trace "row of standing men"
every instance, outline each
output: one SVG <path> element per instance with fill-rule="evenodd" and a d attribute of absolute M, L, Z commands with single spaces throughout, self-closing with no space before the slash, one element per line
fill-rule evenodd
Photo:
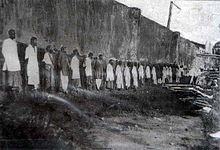
<path fill-rule="evenodd" d="M 27 85 L 35 90 L 40 88 L 45 90 L 52 91 L 60 90 L 66 93 L 72 91 L 76 88 L 96 89 L 99 90 L 108 88 L 109 89 L 127 89 L 132 88 L 136 89 L 140 86 L 147 84 L 160 84 L 168 82 L 179 82 L 181 77 L 182 71 L 177 65 L 163 64 L 159 64 L 151 65 L 144 62 L 121 61 L 113 58 L 109 59 L 108 64 L 101 53 L 98 57 L 93 57 L 93 53 L 81 56 L 76 48 L 71 54 L 67 54 L 66 47 L 61 46 L 60 50 L 54 49 L 50 44 L 46 48 L 43 60 L 44 64 L 43 73 L 43 85 L 40 86 L 40 73 L 39 64 L 37 56 L 37 37 L 32 37 L 28 46 L 25 51 L 25 59 L 27 66 Z M 3 67 L 3 71 L 8 71 L 8 87 L 18 88 L 22 92 L 21 80 L 22 80 L 20 72 L 21 68 L 18 56 L 17 44 L 15 40 L 16 34 L 14 29 L 8 30 L 9 38 L 3 41 L 2 51 L 5 61 Z"/>

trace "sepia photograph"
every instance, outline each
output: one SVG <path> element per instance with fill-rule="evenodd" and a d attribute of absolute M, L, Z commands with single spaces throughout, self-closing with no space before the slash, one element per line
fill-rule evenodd
<path fill-rule="evenodd" d="M 220 0 L 0 0 L 0 150 L 220 150 Z"/>

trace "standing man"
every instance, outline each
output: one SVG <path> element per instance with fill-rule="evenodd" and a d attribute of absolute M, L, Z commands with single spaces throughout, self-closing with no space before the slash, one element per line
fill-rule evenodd
<path fill-rule="evenodd" d="M 78 58 L 79 54 L 77 49 L 73 50 L 73 56 L 71 60 L 71 64 L 72 76 L 72 85 L 70 86 L 74 86 L 70 88 L 73 89 L 73 87 L 78 88 L 76 87 L 80 87 L 80 72 L 79 67 L 80 63 Z"/>
<path fill-rule="evenodd" d="M 125 88 L 128 89 L 130 88 L 131 80 L 130 68 L 128 66 L 128 62 L 126 62 L 125 65 L 124 73 L 125 83 Z"/>
<path fill-rule="evenodd" d="M 99 54 L 99 60 L 101 65 L 102 71 L 102 77 L 101 88 L 104 89 L 106 88 L 106 72 L 107 64 L 105 60 L 104 59 L 102 54 Z"/>
<path fill-rule="evenodd" d="M 113 59 L 110 59 L 108 65 L 107 64 L 106 75 L 107 73 L 106 77 L 107 87 L 108 88 L 111 90 L 114 88 L 114 84 L 113 86 L 114 82 L 114 74 L 113 63 Z"/>
<path fill-rule="evenodd" d="M 149 86 L 151 83 L 151 72 L 150 65 L 148 63 L 145 70 L 146 78 L 146 82 Z"/>
<path fill-rule="evenodd" d="M 46 48 L 46 53 L 45 51 L 43 62 L 45 62 L 45 68 L 44 72 L 45 78 L 45 82 L 44 86 L 45 85 L 44 89 L 46 90 L 50 90 L 54 91 L 55 90 L 55 86 L 54 71 L 54 59 L 53 57 L 51 45 L 48 45 Z"/>
<path fill-rule="evenodd" d="M 68 92 L 69 75 L 69 66 L 70 66 L 68 57 L 66 51 L 66 47 L 62 46 L 61 45 L 61 50 L 58 60 L 58 66 L 60 73 L 61 87 L 63 92 L 66 93 Z"/>
<path fill-rule="evenodd" d="M 12 90 L 14 89 L 18 89 L 20 93 L 22 90 L 22 82 L 21 73 L 20 75 L 21 68 L 19 59 L 18 54 L 17 44 L 15 40 L 15 34 L 16 34 L 14 29 L 10 29 L 8 32 L 9 38 L 3 41 L 2 52 L 3 56 L 5 60 L 3 67 L 3 71 L 8 71 L 8 86 L 12 88 Z"/>
<path fill-rule="evenodd" d="M 58 67 L 58 62 L 60 51 L 57 49 L 55 43 L 53 46 L 53 52 L 52 53 L 53 57 L 53 61 L 54 69 L 53 67 L 54 71 L 54 78 L 55 86 L 54 91 L 58 91 L 60 87 L 60 73 Z"/>
<path fill-rule="evenodd" d="M 144 86 L 144 68 L 142 64 L 142 63 L 141 61 L 138 69 L 139 79 L 140 86 Z"/>
<path fill-rule="evenodd" d="M 103 79 L 104 74 L 103 69 L 104 71 L 103 67 L 102 56 L 100 53 L 99 57 L 95 63 L 94 70 L 95 68 L 95 79 L 97 90 L 99 91 L 101 87 Z"/>
<path fill-rule="evenodd" d="M 92 65 L 93 53 L 90 52 L 88 55 L 88 56 L 85 61 L 85 67 L 86 81 L 86 88 L 90 90 L 92 89 L 92 73 L 93 75 L 92 70 Z"/>
<path fill-rule="evenodd" d="M 138 77 L 137 66 L 137 62 L 134 62 L 133 65 L 132 71 L 133 85 L 136 90 L 138 87 Z"/>
<path fill-rule="evenodd" d="M 157 84 L 157 77 L 156 68 L 157 67 L 153 66 L 152 71 L 152 76 L 153 82 L 156 86 Z"/>
<path fill-rule="evenodd" d="M 96 89 L 96 64 L 98 59 L 97 55 L 96 57 L 94 57 L 91 63 L 92 67 L 92 89 Z"/>
<path fill-rule="evenodd" d="M 36 37 L 32 37 L 30 41 L 30 43 L 28 47 L 26 49 L 25 55 L 25 59 L 27 62 L 27 68 L 28 84 L 30 86 L 34 86 L 34 90 L 37 90 L 39 87 L 39 82 L 40 84 L 39 77 L 39 68 L 37 56 L 37 39 Z"/>
<path fill-rule="evenodd" d="M 116 77 L 116 81 L 117 89 L 120 90 L 124 88 L 124 82 L 123 84 L 124 81 L 123 76 L 122 65 L 122 61 L 119 61 L 117 65 L 115 73 Z"/>

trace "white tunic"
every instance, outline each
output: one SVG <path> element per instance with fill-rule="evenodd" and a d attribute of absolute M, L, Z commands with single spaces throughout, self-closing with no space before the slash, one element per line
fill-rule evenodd
<path fill-rule="evenodd" d="M 131 83 L 130 79 L 131 80 L 130 70 L 128 66 L 126 66 L 124 71 L 125 83 L 126 87 L 130 87 L 130 81 Z"/>
<path fill-rule="evenodd" d="M 37 57 L 37 47 L 32 47 L 34 46 L 30 45 L 26 48 L 25 57 L 25 59 L 28 59 L 27 70 L 28 80 L 28 84 L 35 85 L 39 84 L 39 69 Z"/>
<path fill-rule="evenodd" d="M 79 63 L 79 58 L 78 60 L 77 56 L 74 56 L 71 61 L 72 76 L 72 79 L 80 79 Z"/>
<path fill-rule="evenodd" d="M 162 74 L 163 74 L 162 77 L 162 83 L 165 83 L 165 79 L 167 78 L 166 67 L 163 67 Z"/>
<path fill-rule="evenodd" d="M 2 49 L 2 53 L 4 57 L 5 61 L 4 63 L 3 70 L 14 71 L 19 71 L 21 70 L 20 63 L 18 56 L 17 44 L 16 41 L 13 40 L 9 38 L 3 41 Z"/>
<path fill-rule="evenodd" d="M 176 77 L 181 78 L 181 72 L 179 68 L 177 68 L 176 71 Z"/>
<path fill-rule="evenodd" d="M 108 64 L 107 67 L 106 74 L 107 72 L 106 81 L 114 81 L 114 73 L 113 68 L 111 64 Z"/>
<path fill-rule="evenodd" d="M 150 79 L 151 77 L 151 71 L 149 66 L 147 66 L 146 69 L 146 75 L 147 79 Z"/>
<path fill-rule="evenodd" d="M 137 77 L 138 79 L 137 68 L 134 66 L 133 65 L 132 71 L 133 83 L 135 87 L 138 87 L 138 82 Z"/>
<path fill-rule="evenodd" d="M 157 79 L 156 72 L 156 68 L 154 66 L 152 69 L 152 77 L 154 84 L 157 84 Z"/>
<path fill-rule="evenodd" d="M 44 55 L 44 57 L 43 62 L 44 62 L 49 65 L 53 65 L 51 58 L 52 59 L 51 53 L 50 55 L 47 51 Z M 50 56 L 51 56 L 51 57 L 50 58 Z"/>
<path fill-rule="evenodd" d="M 92 60 L 91 59 L 87 57 L 85 61 L 85 68 L 86 66 L 85 71 L 87 78 L 88 76 L 92 76 L 92 64 L 91 66 Z"/>
<path fill-rule="evenodd" d="M 144 69 L 142 65 L 140 65 L 138 69 L 139 77 L 139 79 L 143 79 L 144 77 Z"/>
<path fill-rule="evenodd" d="M 124 88 L 123 79 L 123 74 L 122 67 L 119 65 L 117 65 L 115 75 L 116 73 L 116 80 L 117 88 Z"/>

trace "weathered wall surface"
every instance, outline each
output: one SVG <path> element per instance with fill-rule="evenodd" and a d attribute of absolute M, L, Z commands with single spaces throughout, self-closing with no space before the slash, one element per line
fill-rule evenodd
<path fill-rule="evenodd" d="M 166 62 L 173 62 L 175 58 L 175 48 L 171 45 L 175 43 L 172 42 L 173 35 L 173 32 L 162 26 L 156 23 L 155 22 L 144 17 L 141 17 L 140 30 L 141 34 L 140 35 L 140 41 L 138 50 L 138 54 L 139 58 L 147 59 L 148 61 L 153 63 Z"/>
<path fill-rule="evenodd" d="M 194 44 L 188 40 L 181 37 L 179 37 L 178 51 L 179 49 L 178 53 L 179 57 L 178 55 L 179 60 L 178 58 L 180 64 L 183 64 L 189 67 L 190 67 L 190 66 L 195 58 L 196 56 L 196 51 L 198 54 L 199 50 L 199 47 L 198 47 Z"/>
<path fill-rule="evenodd" d="M 131 9 L 112 0 L 20 0 L 18 1 L 12 0 L 2 6 L 0 12 L 0 28 L 0 36 L 1 40 L 7 37 L 7 30 L 14 27 L 17 31 L 17 40 L 23 42 L 28 43 L 31 36 L 38 36 L 40 47 L 45 47 L 48 43 L 53 42 L 58 46 L 62 44 L 67 46 L 70 51 L 74 48 L 79 48 L 82 53 L 90 51 L 96 52 L 96 54 L 100 52 L 105 53 L 108 57 L 135 58 L 136 56 L 139 34 L 139 22 L 137 21 L 141 13 L 139 9 Z"/>
<path fill-rule="evenodd" d="M 53 41 L 58 47 L 62 44 L 66 46 L 70 52 L 75 48 L 79 48 L 83 54 L 92 50 L 95 54 L 102 53 L 107 57 L 114 57 L 124 59 L 130 59 L 134 60 L 142 58 L 147 60 L 152 63 L 163 62 L 172 63 L 176 60 L 180 60 L 188 63 L 194 53 L 195 48 L 192 46 L 188 46 L 184 39 L 180 39 L 179 46 L 177 46 L 177 39 L 175 33 L 160 25 L 142 16 L 140 10 L 136 8 L 130 8 L 113 0 L 18 0 L 0 0 L 1 4 L 0 15 L 0 42 L 7 37 L 7 30 L 10 28 L 15 28 L 17 32 L 17 40 L 24 43 L 28 43 L 31 36 L 37 36 L 39 40 L 39 46 L 44 47 Z M 179 51 L 175 51 L 177 47 Z"/>

